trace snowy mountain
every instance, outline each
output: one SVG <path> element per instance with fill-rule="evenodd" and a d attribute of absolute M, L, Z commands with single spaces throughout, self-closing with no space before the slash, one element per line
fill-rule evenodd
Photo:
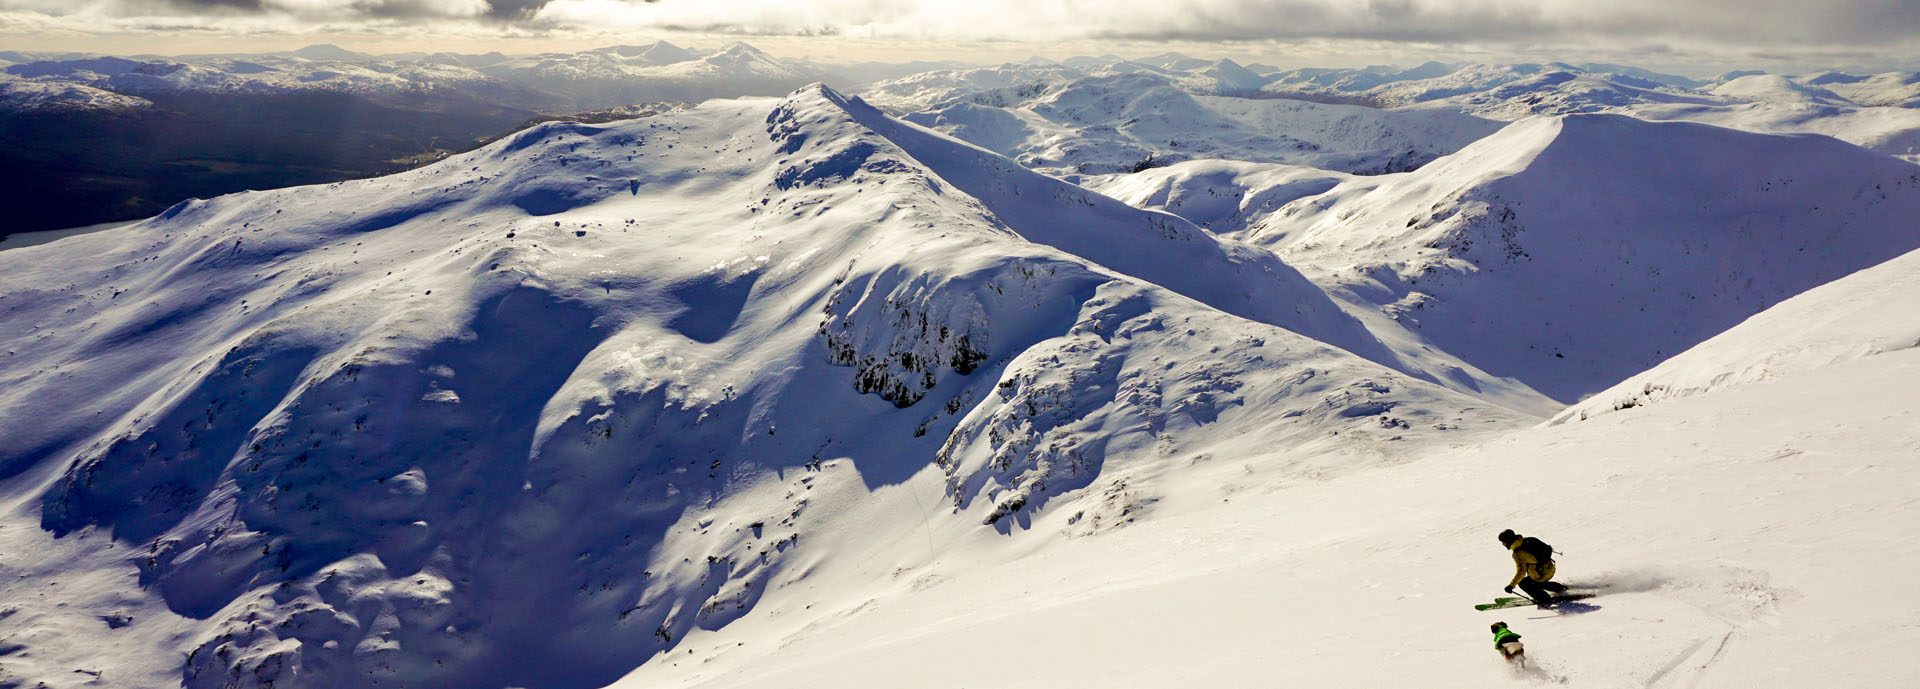
<path fill-rule="evenodd" d="M 1855 105 L 1870 107 L 1920 108 L 1920 72 L 1891 72 L 1868 75 L 1857 75 L 1831 71 L 1805 74 L 1783 76 L 1798 87 L 1829 92 Z"/>
<path fill-rule="evenodd" d="M 1806 103 L 1820 105 L 1853 105 L 1846 99 L 1830 90 L 1800 83 L 1778 75 L 1759 74 L 1739 77 L 1714 86 L 1708 93 L 1737 101 L 1779 103 Z"/>
<path fill-rule="evenodd" d="M 223 103 L 302 141 L 341 104 L 380 105 L 399 131 L 457 138 L 446 101 L 535 104 L 623 104 L 538 125 L 398 175 L 188 200 L 130 226 L 0 252 L 0 256 L 0 687 L 359 688 L 1306 686 L 1907 686 L 1917 682 L 1904 564 L 1917 561 L 1920 330 L 1911 299 L 1920 276 L 1920 120 L 1899 103 L 1901 75 L 1734 75 L 1707 83 L 1615 65 L 1428 65 L 1278 72 L 1185 55 L 1079 58 L 894 75 L 851 97 L 817 83 L 776 97 L 630 106 L 633 100 L 774 88 L 822 69 L 736 44 L 709 53 L 658 43 L 543 55 L 367 55 L 323 45 L 288 54 L 155 59 L 0 53 L 10 103 L 4 126 L 25 148 L 77 131 L 245 131 L 167 122 L 184 98 Z M 1492 535 L 1511 526 L 1560 547 L 1561 578 L 1598 596 L 1552 609 L 1476 613 L 1513 571 Z M 1511 670 L 1485 648 L 1493 618 L 1525 633 L 1533 666 Z"/>
<path fill-rule="evenodd" d="M 1228 234 L 1240 231 L 1296 199 L 1322 194 L 1353 176 L 1305 166 L 1220 160 L 1194 160 L 1132 173 L 1086 178 L 1081 185 L 1134 206 L 1173 213 L 1215 233 Z"/>
<path fill-rule="evenodd" d="M 1082 78 L 1050 85 L 1039 82 L 1011 93 L 991 90 L 988 104 L 981 94 L 940 108 L 909 114 L 906 119 L 1009 156 L 1034 169 L 1056 175 L 1096 175 L 1131 171 L 1179 161 L 1208 158 L 1303 165 L 1363 174 L 1409 170 L 1498 129 L 1496 122 L 1449 112 L 1401 112 L 1284 100 L 1253 100 L 1195 95 L 1160 77 L 1142 73 Z"/>
<path fill-rule="evenodd" d="M 164 59 L 96 57 L 33 61 L 6 66 L 6 72 L 20 79 L 78 85 L 130 95 L 332 92 L 389 98 L 448 90 L 485 93 L 496 105 L 545 112 L 581 111 L 663 100 L 698 101 L 706 98 L 781 94 L 817 78 L 744 43 L 734 43 L 710 52 L 693 51 L 663 41 L 643 46 L 615 46 L 572 53 L 552 53 L 528 56 L 438 54 L 394 59 L 320 45 L 280 54 L 200 56 Z"/>
<path fill-rule="evenodd" d="M 1704 82 L 1627 66 L 1604 64 L 1479 64 L 1455 65 L 1431 62 L 1413 68 L 1373 67 L 1357 69 L 1304 69 L 1275 73 L 1262 90 L 1279 96 L 1367 104 L 1384 108 L 1441 107 L 1498 119 L 1518 119 L 1529 115 L 1624 111 L 1629 107 L 1680 104 L 1700 106 L 1752 103 L 1809 104 L 1854 107 L 1913 107 L 1920 102 L 1920 76 L 1910 72 L 1892 72 L 1867 76 L 1831 72 L 1791 75 L 1774 75 L 1756 71 L 1738 71 Z"/>
<path fill-rule="evenodd" d="M 1084 70 L 1062 65 L 1027 63 L 978 68 L 934 70 L 883 81 L 863 88 L 859 95 L 865 101 L 896 114 L 941 108 L 964 102 L 993 107 L 1008 107 L 1088 75 Z"/>
<path fill-rule="evenodd" d="M 816 79 L 818 75 L 802 72 L 745 43 L 735 42 L 704 56 L 661 41 L 641 49 L 622 47 L 569 54 L 547 54 L 506 60 L 477 69 L 481 73 L 508 84 L 555 93 L 570 98 L 574 109 L 587 110 L 637 103 L 670 100 L 697 102 L 708 98 L 779 94 Z"/>
<path fill-rule="evenodd" d="M 1583 74 L 1566 71 L 1550 71 L 1506 82 L 1490 88 L 1437 99 L 1421 101 L 1416 107 L 1441 107 L 1509 121 L 1532 115 L 1614 112 L 1627 107 L 1647 104 L 1676 103 L 1711 105 L 1723 104 L 1735 98 L 1731 93 L 1696 94 L 1666 84 L 1616 75 Z"/>
<path fill-rule="evenodd" d="M 1214 63 L 1208 60 L 1196 58 L 1176 52 L 1170 52 L 1131 60 L 1131 62 L 1169 71 L 1185 71 L 1203 69 Z"/>
<path fill-rule="evenodd" d="M 1177 90 L 1197 96 L 1256 94 L 1270 79 L 1227 59 L 1207 61 L 1174 54 L 1129 61 L 1113 56 L 1072 58 L 1064 62 L 1037 60 L 988 67 L 933 70 L 870 84 L 860 90 L 861 98 L 895 114 L 943 109 L 965 103 L 1001 108 L 1012 107 L 1091 76 L 1105 82 L 1165 84 Z M 1151 78 L 1130 81 L 1123 75 L 1140 75 Z"/>
<path fill-rule="evenodd" d="M 1280 74 L 1261 90 L 1280 96 L 1314 99 L 1333 99 L 1391 108 L 1414 106 L 1447 108 L 1482 116 L 1509 120 L 1537 114 L 1561 114 L 1608 111 L 1622 106 L 1646 103 L 1726 103 L 1727 99 L 1694 91 L 1690 79 L 1609 65 L 1589 65 L 1584 68 L 1561 63 L 1539 64 L 1483 64 L 1453 65 L 1431 62 L 1406 70 L 1381 67 L 1348 70 L 1328 69 L 1297 70 Z"/>
<path fill-rule="evenodd" d="M 1434 448 L 1419 461 L 1325 482 L 1289 483 L 1282 472 L 1250 471 L 1224 487 L 1198 477 L 1176 492 L 1196 499 L 1157 503 L 1151 519 L 1100 538 L 1055 543 L 1027 557 L 1000 562 L 996 545 L 928 524 L 926 564 L 894 573 L 892 586 L 859 586 L 858 576 L 883 576 L 886 566 L 816 576 L 803 594 L 726 628 L 688 637 L 688 653 L 644 665 L 615 687 L 899 686 L 932 677 L 1009 687 L 1055 687 L 1089 682 L 1154 686 L 1268 686 L 1276 675 L 1308 685 L 1476 687 L 1505 682 L 1581 686 L 1731 685 L 1784 688 L 1839 680 L 1861 686 L 1902 686 L 1917 679 L 1900 649 L 1920 639 L 1899 599 L 1906 582 L 1896 573 L 1832 566 L 1871 558 L 1910 562 L 1920 548 L 1905 532 L 1919 514 L 1911 494 L 1920 366 L 1910 305 L 1918 254 L 1910 253 L 1788 300 L 1614 390 L 1644 395 L 1629 412 L 1519 431 L 1460 449 Z M 1559 578 L 1600 596 L 1547 611 L 1473 612 L 1466 604 L 1492 594 L 1512 569 L 1491 535 L 1505 526 L 1544 536 L 1561 548 Z M 1486 646 L 1486 624 L 1504 618 L 1527 636 L 1529 668 L 1509 669 Z M 878 558 L 889 563 L 920 544 L 905 538 Z M 1617 405 L 1612 390 L 1575 409 Z M 1263 457 L 1256 439 L 1239 448 L 1240 457 Z M 1872 638 L 1865 646 L 1832 645 L 1831 638 Z M 1562 132 L 1607 118 L 1561 120 Z M 1667 133 L 1700 130 L 1672 125 L 1639 125 Z M 1648 406 L 1649 389 L 1670 399 Z"/>
<path fill-rule="evenodd" d="M 1041 527 L 1089 534 L 1128 524 L 1158 499 L 1160 482 L 1192 474 L 1235 476 L 1244 464 L 1212 453 L 1251 434 L 1294 449 L 1261 465 L 1292 476 L 1329 477 L 1403 459 L 1397 448 L 1515 426 L 1533 419 L 1395 372 L 1354 354 L 1386 355 L 1371 335 L 1318 288 L 1269 254 L 1025 170 L 1011 161 L 897 120 L 822 88 L 776 100 L 712 101 L 694 109 L 607 125 L 546 124 L 472 153 L 395 177 L 191 201 L 136 226 L 0 253 L 0 305 L 8 316 L 0 458 L 9 497 L 0 550 L 14 623 L 7 682 L 69 681 L 78 667 L 130 686 L 362 686 L 374 681 L 420 686 L 597 686 L 704 630 L 716 630 L 849 561 L 835 553 L 885 545 L 911 533 L 871 527 L 916 500 L 947 528 L 1012 535 Z"/>
<path fill-rule="evenodd" d="M 1108 76 L 1122 74 L 1142 74 L 1154 76 L 1176 84 L 1181 90 L 1197 95 L 1242 95 L 1257 94 L 1261 87 L 1272 80 L 1268 77 L 1260 75 L 1228 59 L 1212 62 L 1189 60 L 1174 61 L 1170 64 L 1180 67 L 1159 67 L 1134 61 L 1122 61 L 1104 65 L 1091 73 L 1097 76 Z"/>
<path fill-rule="evenodd" d="M 153 104 L 146 99 L 123 95 L 104 90 L 76 84 L 48 83 L 0 77 L 0 110 L 20 112 L 115 111 L 135 110 L 149 107 Z"/>
<path fill-rule="evenodd" d="M 0 79 L 0 132 L 25 145 L 9 147 L 0 159 L 0 202 L 21 210 L 0 234 L 54 229 L 147 217 L 182 199 L 388 174 L 465 150 L 551 116 L 747 95 L 777 96 L 818 78 L 742 43 L 703 53 L 662 42 L 643 46 L 616 46 L 568 54 L 372 56 L 323 45 L 290 53 L 147 58 L 28 56 L 30 61 L 5 66 Z"/>
<path fill-rule="evenodd" d="M 1273 250 L 1320 283 L 1343 285 L 1336 292 L 1417 331 L 1432 347 L 1460 357 L 1493 375 L 1511 377 L 1565 404 L 1595 393 L 1696 344 L 1785 299 L 1920 246 L 1920 167 L 1824 137 L 1763 135 L 1688 123 L 1652 123 L 1612 114 L 1525 119 L 1413 173 L 1347 180 L 1324 194 L 1293 201 L 1237 236 Z"/>

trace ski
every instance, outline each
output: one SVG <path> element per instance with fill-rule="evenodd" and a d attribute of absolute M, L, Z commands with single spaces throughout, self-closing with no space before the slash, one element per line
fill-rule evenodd
<path fill-rule="evenodd" d="M 1536 605 L 1533 600 L 1522 597 L 1500 597 L 1489 603 L 1478 604 L 1474 606 L 1476 610 L 1482 611 Z M 1586 593 L 1556 595 L 1548 604 L 1548 608 L 1559 603 L 1583 600 L 1594 597 L 1594 594 Z"/>
<path fill-rule="evenodd" d="M 1526 605 L 1532 605 L 1533 601 L 1520 597 L 1498 597 L 1493 602 L 1474 605 L 1475 609 L 1481 611 Z"/>

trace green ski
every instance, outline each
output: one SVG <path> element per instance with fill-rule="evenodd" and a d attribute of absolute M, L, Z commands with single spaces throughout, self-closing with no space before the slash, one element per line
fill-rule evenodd
<path fill-rule="evenodd" d="M 1481 611 L 1535 605 L 1535 601 L 1524 597 L 1499 597 L 1492 602 L 1475 605 L 1475 609 Z M 1582 600 L 1594 597 L 1592 593 L 1558 594 L 1548 603 L 1549 607 L 1556 604 Z"/>
<path fill-rule="evenodd" d="M 1482 611 L 1527 605 L 1533 605 L 1533 601 L 1520 597 L 1500 597 L 1489 603 L 1478 604 L 1474 606 L 1476 610 Z"/>

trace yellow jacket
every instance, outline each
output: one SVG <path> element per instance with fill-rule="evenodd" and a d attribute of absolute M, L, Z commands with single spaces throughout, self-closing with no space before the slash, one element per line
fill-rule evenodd
<path fill-rule="evenodd" d="M 1523 539 L 1517 537 L 1509 546 L 1514 561 L 1516 565 L 1516 573 L 1507 586 L 1511 587 L 1517 585 L 1524 579 L 1531 579 L 1544 582 L 1550 580 L 1554 574 L 1556 569 L 1554 562 L 1550 559 L 1543 562 L 1538 560 L 1532 554 L 1522 551 L 1519 547 Z"/>

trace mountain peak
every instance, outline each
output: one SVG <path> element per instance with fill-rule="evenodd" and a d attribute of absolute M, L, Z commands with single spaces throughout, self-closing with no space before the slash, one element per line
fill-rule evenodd
<path fill-rule="evenodd" d="M 1405 319 L 1437 345 L 1494 375 L 1511 377 L 1565 403 L 1598 391 L 1720 332 L 1781 299 L 1920 246 L 1920 231 L 1908 219 L 1920 214 L 1920 177 L 1911 164 L 1826 137 L 1761 134 L 1685 122 L 1651 122 L 1612 113 L 1529 117 L 1401 177 L 1353 180 L 1321 196 L 1297 202 L 1253 240 L 1273 246 L 1296 265 L 1334 271 L 1362 266 L 1391 266 L 1395 277 L 1366 279 L 1395 285 Z M 1488 332 L 1538 333 L 1542 339 L 1488 338 Z M 1346 220 L 1363 211 L 1373 218 L 1363 230 Z M 1616 330 L 1619 323 L 1644 323 L 1629 337 Z"/>
<path fill-rule="evenodd" d="M 734 41 L 727 44 L 715 53 L 718 54 L 751 55 L 762 56 L 769 56 L 764 51 L 744 41 Z"/>
<path fill-rule="evenodd" d="M 293 56 L 311 60 L 326 61 L 357 61 L 371 59 L 370 55 L 345 49 L 332 44 L 313 44 L 290 52 Z"/>

